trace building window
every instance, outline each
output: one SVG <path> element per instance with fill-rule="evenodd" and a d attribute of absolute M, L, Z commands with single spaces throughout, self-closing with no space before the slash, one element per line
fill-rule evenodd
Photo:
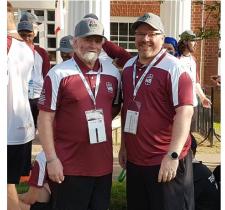
<path fill-rule="evenodd" d="M 123 21 L 117 22 L 111 21 L 110 26 L 110 37 L 111 41 L 112 41 L 125 49 L 133 54 L 134 52 L 134 55 L 137 51 L 135 47 L 135 39 L 133 30 L 131 29 L 132 23 L 126 22 L 121 22 Z"/>
<path fill-rule="evenodd" d="M 37 36 L 35 37 L 34 42 L 35 45 L 39 45 L 45 49 L 48 53 L 51 65 L 54 66 L 56 63 L 56 36 L 54 31 L 55 23 L 55 11 L 51 9 L 31 9 L 27 8 L 29 9 L 18 9 L 17 13 L 16 11 L 16 18 L 18 23 L 20 18 L 23 14 L 23 13 L 27 11 L 36 15 L 41 23 L 41 25 L 39 25 L 39 31 Z"/>

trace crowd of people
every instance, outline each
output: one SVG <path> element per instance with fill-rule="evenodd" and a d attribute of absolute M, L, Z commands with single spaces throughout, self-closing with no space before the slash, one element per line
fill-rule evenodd
<path fill-rule="evenodd" d="M 17 27 L 15 22 L 12 5 L 8 1 L 7 5 L 8 35 L 7 39 L 8 65 L 8 139 L 7 168 L 8 210 L 109 210 L 112 183 L 113 161 L 112 133 L 111 122 L 121 112 L 122 129 L 121 146 L 119 153 L 119 162 L 122 168 L 126 169 L 126 176 L 127 210 L 182 210 L 219 209 L 219 192 L 213 175 L 205 168 L 198 172 L 196 163 L 203 169 L 203 165 L 193 159 L 196 151 L 196 144 L 191 133 L 194 129 L 194 110 L 197 105 L 197 96 L 205 108 L 210 108 L 211 103 L 202 90 L 198 77 L 198 72 L 193 54 L 196 46 L 197 37 L 190 29 L 181 33 L 179 43 L 172 37 L 165 37 L 164 26 L 159 16 L 152 13 L 147 13 L 137 19 L 132 26 L 135 36 L 135 43 L 138 53 L 133 57 L 124 49 L 106 39 L 104 35 L 104 27 L 95 14 L 87 14 L 76 24 L 73 36 L 69 35 L 61 38 L 59 48 L 60 54 L 63 61 L 51 68 L 49 59 L 46 50 L 35 45 L 33 41 L 37 33 L 38 18 L 33 14 L 27 12 L 23 14 Z M 35 137 L 35 129 L 38 129 L 39 137 L 43 150 L 38 154 L 31 170 L 31 151 L 32 141 Z M 31 172 L 28 192 L 18 196 L 15 185 L 19 183 L 20 177 L 27 174 Z M 201 195 L 199 183 L 206 185 L 207 181 L 212 190 L 210 194 Z M 215 197 L 213 206 L 208 198 L 212 193 Z M 204 179 L 199 178 L 203 172 L 208 172 Z"/>

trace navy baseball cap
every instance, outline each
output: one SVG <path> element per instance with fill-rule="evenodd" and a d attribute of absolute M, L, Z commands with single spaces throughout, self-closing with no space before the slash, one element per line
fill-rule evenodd
<path fill-rule="evenodd" d="M 65 36 L 61 38 L 60 43 L 60 47 L 56 49 L 56 51 L 60 51 L 65 53 L 69 53 L 74 52 L 73 45 L 73 37 L 70 35 L 66 36 Z"/>
<path fill-rule="evenodd" d="M 28 31 L 33 32 L 33 24 L 31 22 L 27 21 L 23 21 L 19 23 L 17 29 L 18 33 L 20 31 Z"/>
<path fill-rule="evenodd" d="M 20 22 L 24 21 L 28 21 L 32 23 L 41 23 L 36 15 L 29 12 L 24 12 L 26 13 L 23 13 L 20 19 Z"/>

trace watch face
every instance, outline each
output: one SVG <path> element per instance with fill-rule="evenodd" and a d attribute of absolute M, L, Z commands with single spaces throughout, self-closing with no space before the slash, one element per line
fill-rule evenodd
<path fill-rule="evenodd" d="M 175 152 L 173 152 L 172 154 L 171 152 L 171 156 L 173 159 L 177 159 L 178 158 L 178 154 Z"/>

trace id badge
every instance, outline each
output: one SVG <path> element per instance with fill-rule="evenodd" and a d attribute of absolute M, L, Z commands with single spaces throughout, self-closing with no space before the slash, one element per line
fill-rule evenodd
<path fill-rule="evenodd" d="M 136 101 L 133 101 L 130 106 L 129 106 L 126 114 L 126 118 L 125 122 L 124 131 L 125 132 L 133 134 L 136 134 L 137 132 L 138 121 L 140 108 L 141 106 L 140 102 Z"/>
<path fill-rule="evenodd" d="M 88 125 L 89 136 L 90 144 L 94 144 L 104 142 L 106 141 L 106 136 L 105 127 L 103 111 L 102 109 L 97 109 L 99 110 L 93 110 L 87 111 L 85 112 Z"/>

